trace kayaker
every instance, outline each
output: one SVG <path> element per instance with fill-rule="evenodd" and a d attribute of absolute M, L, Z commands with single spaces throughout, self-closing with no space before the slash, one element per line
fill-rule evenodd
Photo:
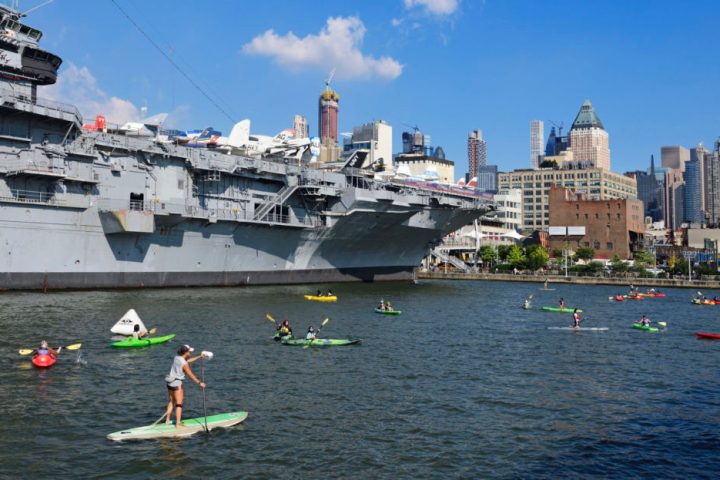
<path fill-rule="evenodd" d="M 645 327 L 649 327 L 651 323 L 648 317 L 644 314 L 641 319 L 638 323 Z"/>
<path fill-rule="evenodd" d="M 323 296 L 323 295 L 320 289 L 318 289 L 317 292 L 316 296 L 319 297 Z"/>
<path fill-rule="evenodd" d="M 193 373 L 190 368 L 189 364 L 203 357 L 203 355 L 199 355 L 191 358 L 188 357 L 194 350 L 190 345 L 184 345 L 179 348 L 173 362 L 170 372 L 165 378 L 168 391 L 169 399 L 165 416 L 166 423 L 170 423 L 170 418 L 174 406 L 176 414 L 176 427 L 182 427 L 183 425 L 181 421 L 184 395 L 183 391 L 182 382 L 185 378 L 186 374 L 196 383 L 202 388 L 206 388 L 206 384 L 200 381 Z"/>
<path fill-rule="evenodd" d="M 306 335 L 306 340 L 312 340 L 316 339 L 316 337 L 313 326 L 310 326 Z"/>
<path fill-rule="evenodd" d="M 57 351 L 56 349 L 49 348 L 48 344 L 46 340 L 42 340 L 39 347 L 32 351 L 33 355 L 50 355 L 57 356 L 60 351 L 61 351 L 62 347 L 58 347 Z"/>
<path fill-rule="evenodd" d="M 393 308 L 391 303 L 389 299 L 386 305 L 386 310 L 389 311 L 393 311 Z"/>
<path fill-rule="evenodd" d="M 282 323 L 277 329 L 280 337 L 289 336 L 287 335 L 292 335 L 292 330 L 289 324 L 289 320 L 285 319 Z"/>
<path fill-rule="evenodd" d="M 615 297 L 615 300 L 618 301 L 623 301 L 623 296 L 621 294 L 617 294 Z"/>
<path fill-rule="evenodd" d="M 529 298 L 524 301 L 523 309 L 530 309 L 531 307 L 531 302 Z"/>
<path fill-rule="evenodd" d="M 571 325 L 575 328 L 579 328 L 581 319 L 577 308 L 576 307 L 573 313 L 573 325 Z"/>
<path fill-rule="evenodd" d="M 141 332 L 140 326 L 139 324 L 135 324 L 133 330 L 132 338 L 136 340 L 138 340 L 148 335 L 148 331 L 143 331 Z"/>
<path fill-rule="evenodd" d="M 378 307 L 380 310 L 385 311 L 386 309 L 386 305 L 383 298 L 381 301 Z"/>
<path fill-rule="evenodd" d="M 328 289 L 326 295 L 327 296 L 329 297 L 334 296 L 334 295 L 330 289 Z"/>
<path fill-rule="evenodd" d="M 559 304 L 560 310 L 563 310 L 565 307 L 564 297 L 559 300 Z"/>

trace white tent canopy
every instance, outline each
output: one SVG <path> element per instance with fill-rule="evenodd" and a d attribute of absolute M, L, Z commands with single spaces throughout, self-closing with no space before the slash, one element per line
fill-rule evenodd
<path fill-rule="evenodd" d="M 502 235 L 502 237 L 511 238 L 516 239 L 514 240 L 519 240 L 525 237 L 516 231 L 515 230 L 511 230 L 511 231 L 506 233 Z"/>
<path fill-rule="evenodd" d="M 111 332 L 115 334 L 128 336 L 133 334 L 135 325 L 140 324 L 140 333 L 147 333 L 147 330 L 145 326 L 134 309 L 129 309 L 111 329 Z"/>

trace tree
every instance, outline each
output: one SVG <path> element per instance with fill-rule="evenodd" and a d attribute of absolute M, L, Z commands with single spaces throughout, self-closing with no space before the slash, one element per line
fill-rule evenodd
<path fill-rule="evenodd" d="M 636 265 L 648 266 L 654 263 L 654 259 L 653 255 L 649 252 L 645 250 L 639 250 L 634 253 L 634 261 Z"/>
<path fill-rule="evenodd" d="M 548 168 L 559 169 L 559 166 L 556 161 L 552 160 L 545 160 L 538 166 L 541 168 Z"/>
<path fill-rule="evenodd" d="M 667 260 L 667 264 L 669 268 L 670 271 L 674 270 L 678 262 L 678 259 L 674 252 Z"/>
<path fill-rule="evenodd" d="M 482 245 L 478 251 L 478 255 L 482 260 L 484 264 L 489 264 L 496 259 L 496 253 L 494 248 L 490 245 Z"/>
<path fill-rule="evenodd" d="M 627 264 L 616 254 L 612 258 L 610 262 L 611 270 L 612 268 L 613 273 L 622 273 L 627 272 L 628 268 Z"/>
<path fill-rule="evenodd" d="M 553 257 L 557 259 L 563 257 L 563 250 L 559 248 L 553 248 L 551 252 Z"/>
<path fill-rule="evenodd" d="M 517 245 L 515 244 L 510 247 L 507 258 L 509 264 L 516 268 L 518 267 L 522 267 L 526 260 L 526 257 L 522 249 Z"/>
<path fill-rule="evenodd" d="M 498 245 L 497 249 L 499 260 L 503 262 L 507 261 L 509 252 L 512 246 L 508 245 Z"/>
<path fill-rule="evenodd" d="M 574 258 L 575 261 L 583 260 L 583 261 L 587 262 L 591 261 L 594 257 L 595 251 L 592 247 L 578 247 L 575 253 Z"/>
<path fill-rule="evenodd" d="M 526 265 L 529 268 L 533 270 L 537 270 L 545 266 L 549 259 L 549 255 L 543 247 L 538 245 L 538 248 L 534 248 L 527 256 Z"/>

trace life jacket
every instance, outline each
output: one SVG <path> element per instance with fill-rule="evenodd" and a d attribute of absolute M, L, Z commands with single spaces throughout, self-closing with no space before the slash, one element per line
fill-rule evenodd
<path fill-rule="evenodd" d="M 37 354 L 40 355 L 47 355 L 49 354 L 49 350 L 47 349 L 40 348 L 37 350 Z"/>
<path fill-rule="evenodd" d="M 288 327 L 283 325 L 280 329 L 279 331 L 281 335 L 285 335 L 289 333 L 289 331 L 290 331 Z"/>

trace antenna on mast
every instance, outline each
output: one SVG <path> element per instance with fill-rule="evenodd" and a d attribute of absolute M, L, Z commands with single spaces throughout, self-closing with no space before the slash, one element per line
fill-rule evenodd
<path fill-rule="evenodd" d="M 55 0 L 47 0 L 47 1 L 32 8 L 22 13 L 19 13 L 19 17 L 24 17 L 31 12 L 41 8 L 53 2 Z M 14 5 L 15 3 L 15 10 L 19 12 L 19 0 L 15 0 Z"/>

